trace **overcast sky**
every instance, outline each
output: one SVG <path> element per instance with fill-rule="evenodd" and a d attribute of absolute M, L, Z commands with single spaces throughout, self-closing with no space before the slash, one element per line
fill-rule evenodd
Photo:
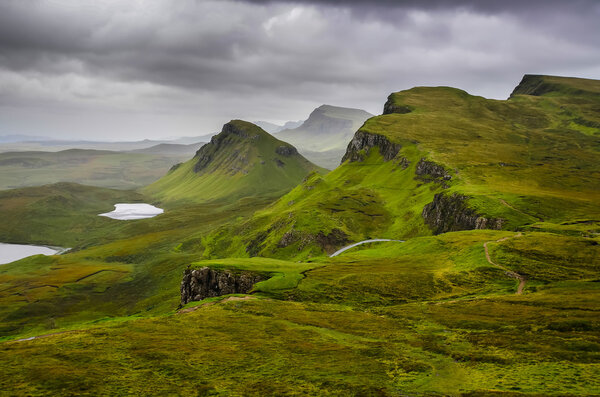
<path fill-rule="evenodd" d="M 300 1 L 106 0 L 0 0 L 0 135 L 23 134 L 70 138 L 121 140 L 201 135 L 220 130 L 222 124 L 234 118 L 280 122 L 306 118 L 310 111 L 321 104 L 355 107 L 380 115 L 387 94 L 419 85 L 447 85 L 462 88 L 473 94 L 504 100 L 525 73 L 565 75 L 600 79 L 600 1 L 508 0 L 421 1 L 413 0 Z"/>

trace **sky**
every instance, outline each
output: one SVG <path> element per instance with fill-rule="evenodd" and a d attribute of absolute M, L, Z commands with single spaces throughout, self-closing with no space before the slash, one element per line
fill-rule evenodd
<path fill-rule="evenodd" d="M 0 135 L 20 134 L 48 136 L 63 139 L 130 140 L 204 135 L 218 131 L 230 119 L 263 120 L 277 123 L 308 118 L 310 111 L 323 104 L 360 108 L 379 115 L 388 94 L 416 86 L 453 86 L 487 98 L 506 99 L 525 73 L 560 75 L 600 79 L 600 0 L 501 0 L 403 0 L 305 1 L 115 0 L 0 0 Z"/>

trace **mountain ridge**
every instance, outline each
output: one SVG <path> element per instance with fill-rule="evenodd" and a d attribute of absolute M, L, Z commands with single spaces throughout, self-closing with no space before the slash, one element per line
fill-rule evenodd
<path fill-rule="evenodd" d="M 212 137 L 210 142 L 199 149 L 191 160 L 176 166 L 165 176 L 142 191 L 158 199 L 170 201 L 187 200 L 195 202 L 202 202 L 214 200 L 234 200 L 247 196 L 267 194 L 271 195 L 290 189 L 311 171 L 320 169 L 301 156 L 293 146 L 274 137 L 256 125 L 242 120 L 233 120 L 224 125 L 220 133 Z"/>

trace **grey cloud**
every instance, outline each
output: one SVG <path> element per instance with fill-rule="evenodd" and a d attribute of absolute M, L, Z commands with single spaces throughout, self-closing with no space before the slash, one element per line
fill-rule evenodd
<path fill-rule="evenodd" d="M 321 103 L 365 108 L 378 113 L 389 92 L 417 85 L 455 85 L 479 95 L 505 98 L 524 73 L 578 74 L 594 78 L 600 73 L 600 28 L 597 23 L 600 10 L 596 2 L 586 1 L 452 1 L 199 1 L 192 0 L 144 2 L 11 0 L 0 3 L 0 134 L 28 128 L 53 128 L 63 134 L 96 134 L 102 127 L 116 135 L 135 132 L 149 136 L 188 135 L 215 130 L 230 117 L 282 121 L 301 118 Z M 149 123 L 143 119 L 154 120 L 160 114 L 160 122 Z M 175 131 L 164 132 L 170 122 Z M 91 119 L 98 128 L 88 128 Z"/>

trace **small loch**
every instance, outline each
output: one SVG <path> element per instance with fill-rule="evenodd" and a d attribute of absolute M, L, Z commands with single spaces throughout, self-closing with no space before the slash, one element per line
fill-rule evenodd
<path fill-rule="evenodd" d="M 141 203 L 120 203 L 115 205 L 115 209 L 111 212 L 100 214 L 98 215 L 120 220 L 133 220 L 151 218 L 164 212 L 164 210 L 149 204 Z"/>
<path fill-rule="evenodd" d="M 66 251 L 66 249 L 56 247 L 54 248 L 42 246 L 0 243 L 0 265 L 9 263 L 34 255 L 52 255 L 59 254 Z"/>

